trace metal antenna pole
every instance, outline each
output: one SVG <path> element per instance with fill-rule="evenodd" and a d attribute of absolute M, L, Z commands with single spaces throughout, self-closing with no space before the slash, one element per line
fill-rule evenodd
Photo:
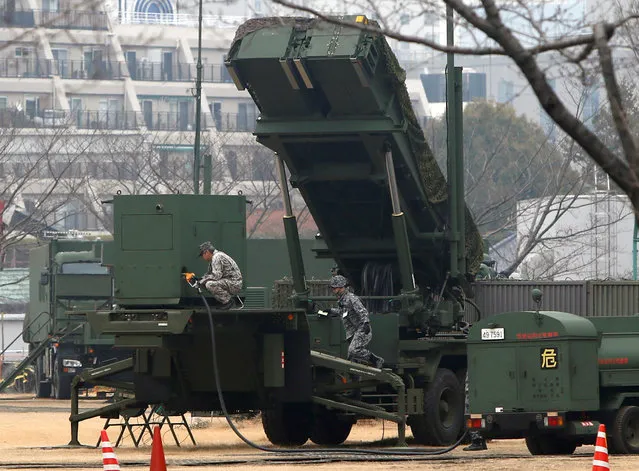
<path fill-rule="evenodd" d="M 202 62 L 201 58 L 202 40 L 202 20 L 203 0 L 199 0 L 198 31 L 198 55 L 197 64 L 196 87 L 196 110 L 195 117 L 196 121 L 195 126 L 194 163 L 193 174 L 194 194 L 199 194 L 200 168 L 200 145 L 201 123 L 201 105 L 202 83 Z"/>

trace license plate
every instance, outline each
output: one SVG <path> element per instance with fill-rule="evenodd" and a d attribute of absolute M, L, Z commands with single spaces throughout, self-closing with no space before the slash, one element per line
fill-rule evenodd
<path fill-rule="evenodd" d="M 74 373 L 76 372 L 76 368 L 67 368 L 67 372 L 70 373 Z"/>
<path fill-rule="evenodd" d="M 503 340 L 505 337 L 505 333 L 504 328 L 485 328 L 481 330 L 481 339 L 485 341 L 496 340 Z"/>

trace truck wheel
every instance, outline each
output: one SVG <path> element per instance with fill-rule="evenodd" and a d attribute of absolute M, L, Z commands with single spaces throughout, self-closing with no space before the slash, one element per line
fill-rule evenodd
<path fill-rule="evenodd" d="M 263 429 L 267 437 L 272 444 L 280 446 L 301 446 L 309 439 L 311 427 L 311 413 L 310 406 L 305 403 L 301 404 L 293 403 L 280 403 L 262 411 L 262 421 Z"/>
<path fill-rule="evenodd" d="M 314 443 L 320 445 L 338 445 L 343 443 L 348 437 L 352 428 L 353 422 L 340 416 L 334 411 L 322 406 L 315 406 L 313 413 L 313 422 L 310 435 L 310 440 Z"/>
<path fill-rule="evenodd" d="M 621 454 L 627 453 L 631 454 L 635 454 L 639 453 L 639 407 L 635 406 L 624 406 L 617 412 L 610 435 L 610 440 L 614 450 Z"/>
<path fill-rule="evenodd" d="M 54 366 L 54 372 L 53 383 L 54 395 L 55 399 L 70 399 L 71 393 L 71 377 L 62 376 L 60 371 L 61 365 L 56 359 Z"/>
<path fill-rule="evenodd" d="M 51 383 L 43 381 L 43 358 L 41 357 L 36 360 L 35 367 L 35 394 L 37 398 L 47 398 L 51 396 Z"/>
<path fill-rule="evenodd" d="M 533 455 L 571 455 L 575 450 L 577 445 L 575 441 L 570 440 L 552 435 L 528 435 L 525 440 L 528 450 Z"/>
<path fill-rule="evenodd" d="M 441 368 L 436 371 L 433 381 L 424 388 L 424 414 L 410 417 L 410 426 L 414 437 L 417 442 L 424 445 L 443 446 L 455 443 L 459 437 L 463 426 L 464 402 L 464 394 L 463 389 L 454 373 L 448 369 Z"/>

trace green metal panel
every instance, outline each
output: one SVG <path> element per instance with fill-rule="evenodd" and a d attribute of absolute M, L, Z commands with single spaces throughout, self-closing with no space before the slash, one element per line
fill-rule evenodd
<path fill-rule="evenodd" d="M 291 268 L 285 239 L 247 239 L 247 264 L 246 285 L 254 287 L 272 287 L 275 280 L 279 280 L 286 277 L 291 278 Z M 315 245 L 315 239 L 300 240 L 306 275 L 307 279 L 326 279 L 330 277 L 330 270 L 336 263 L 330 259 L 318 259 L 312 250 Z"/>
<path fill-rule="evenodd" d="M 567 313 L 555 312 L 514 312 L 496 315 L 475 324 L 471 329 L 468 342 L 470 404 L 472 413 L 484 413 L 525 411 L 534 412 L 538 411 L 595 410 L 599 405 L 599 389 L 597 368 L 598 334 L 593 324 L 587 319 Z M 489 333 L 503 335 L 503 339 L 489 337 Z"/>
<path fill-rule="evenodd" d="M 284 346 L 284 338 L 283 334 L 265 334 L 263 343 L 264 383 L 264 387 L 285 387 L 285 382 Z"/>
<path fill-rule="evenodd" d="M 66 298 L 105 299 L 111 297 L 112 285 L 112 277 L 109 275 L 65 274 L 58 274 L 56 278 L 55 289 L 56 296 L 59 298 Z"/>
<path fill-rule="evenodd" d="M 370 346 L 371 350 L 385 359 L 385 363 L 390 365 L 397 364 L 399 360 L 399 333 L 400 329 L 399 322 L 399 315 L 395 313 L 383 314 L 373 314 L 370 315 L 371 326 L 373 333 L 373 337 Z"/>
<path fill-rule="evenodd" d="M 198 245 L 208 239 L 219 249 L 227 253 L 235 259 L 244 274 L 246 270 L 245 219 L 247 202 L 243 196 L 177 195 L 116 195 L 114 199 L 114 237 L 117 242 L 114 253 L 116 302 L 121 305 L 131 306 L 150 305 L 176 305 L 188 298 L 200 299 L 197 291 L 187 285 L 182 278 L 182 273 L 189 271 L 202 275 L 207 269 L 206 261 L 198 257 Z"/>
<path fill-rule="evenodd" d="M 144 214 L 123 214 L 121 217 L 121 226 L 120 247 L 122 251 L 168 251 L 173 249 L 173 219 L 172 215 L 162 214 L 154 214 L 150 215 Z M 139 237 L 142 233 L 145 237 Z"/>

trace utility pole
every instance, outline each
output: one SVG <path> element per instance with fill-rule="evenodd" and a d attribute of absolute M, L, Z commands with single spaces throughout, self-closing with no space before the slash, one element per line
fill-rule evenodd
<path fill-rule="evenodd" d="M 202 42 L 202 32 L 203 0 L 199 0 L 198 29 L 198 52 L 196 82 L 196 90 L 195 99 L 196 97 L 195 128 L 194 159 L 193 176 L 194 194 L 199 194 L 200 168 L 200 149 L 201 119 L 201 106 L 202 84 L 202 60 L 201 56 Z"/>

